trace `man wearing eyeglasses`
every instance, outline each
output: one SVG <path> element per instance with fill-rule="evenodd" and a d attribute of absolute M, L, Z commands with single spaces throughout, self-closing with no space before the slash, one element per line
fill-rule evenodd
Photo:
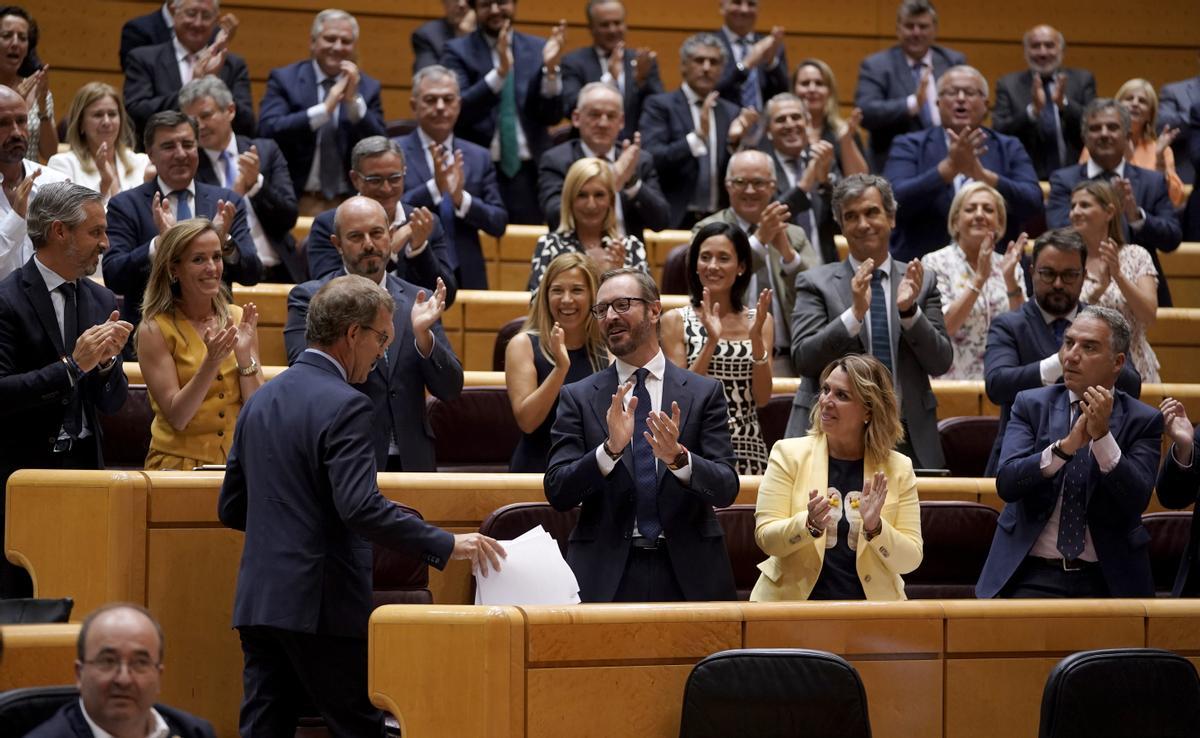
<path fill-rule="evenodd" d="M 405 189 L 406 161 L 399 144 L 382 136 L 370 136 L 359 141 L 352 150 L 349 178 L 358 194 L 374 200 L 382 205 L 388 221 L 390 234 L 390 249 L 386 261 L 386 269 L 402 279 L 431 291 L 437 288 L 437 280 L 441 280 L 447 291 L 447 302 L 452 305 L 458 287 L 453 268 L 452 245 L 437 214 L 424 207 L 414 207 L 401 202 Z M 311 278 L 318 279 L 341 271 L 344 262 L 330 239 L 335 230 L 335 208 L 321 213 L 314 218 L 305 249 Z"/>
<path fill-rule="evenodd" d="M 26 738 L 93 738 L 97 736 L 145 736 L 152 738 L 215 738 L 215 733 L 210 723 L 180 710 L 155 703 L 161 689 L 163 644 L 162 628 L 147 609 L 131 603 L 116 603 L 103 606 L 89 614 L 82 624 L 78 635 L 75 668 L 79 698 L 66 704 L 47 721 L 28 734 Z"/>
<path fill-rule="evenodd" d="M 982 74 L 972 66 L 960 65 L 949 69 L 936 81 L 941 125 L 901 136 L 894 141 L 883 174 L 893 185 L 899 208 L 890 248 L 896 258 L 908 261 L 945 246 L 948 241 L 946 223 L 951 204 L 957 192 L 968 182 L 981 181 L 997 189 L 1006 200 L 1008 229 L 1003 238 L 996 241 L 998 249 L 1018 236 L 1023 224 L 1042 211 L 1042 193 L 1032 162 L 1019 139 L 999 133 L 982 125 L 987 113 L 988 85 Z"/>
<path fill-rule="evenodd" d="M 1060 383 L 1063 378 L 1063 366 L 1059 352 L 1066 330 L 1083 306 L 1080 300 L 1086 268 L 1087 249 L 1082 237 L 1071 228 L 1047 231 L 1036 240 L 1033 252 L 1034 300 L 1025 302 L 1021 308 L 995 317 L 989 328 L 984 359 L 986 392 L 989 399 L 1000 407 L 1000 424 L 985 474 L 990 477 L 996 476 L 999 466 L 1002 443 L 1014 400 L 1020 391 Z M 1140 396 L 1141 378 L 1128 360 L 1121 368 L 1116 381 L 1116 387 L 1135 398 Z"/>
<path fill-rule="evenodd" d="M 591 309 L 615 361 L 606 369 L 561 389 L 544 488 L 549 503 L 562 512 L 581 505 L 579 522 L 571 535 L 566 558 L 578 580 L 581 599 L 586 602 L 649 602 L 735 600 L 736 596 L 731 565 L 714 509 L 733 504 L 739 488 L 729 430 L 728 410 L 719 381 L 675 367 L 662 353 L 658 339 L 661 306 L 657 284 L 639 269 L 623 268 L 605 273 Z"/>

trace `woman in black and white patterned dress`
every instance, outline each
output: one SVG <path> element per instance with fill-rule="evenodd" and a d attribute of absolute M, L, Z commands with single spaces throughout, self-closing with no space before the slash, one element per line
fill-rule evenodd
<path fill-rule="evenodd" d="M 688 275 L 691 304 L 664 314 L 662 321 L 662 344 L 665 355 L 677 365 L 700 374 L 706 374 L 721 381 L 729 410 L 729 426 L 739 474 L 763 474 L 768 456 L 756 410 L 769 401 L 772 391 L 771 347 L 773 343 L 773 323 L 769 311 L 771 292 L 765 288 L 759 295 L 756 306 L 744 305 L 743 298 L 751 277 L 751 252 L 748 236 L 735 225 L 719 222 L 707 225 L 696 233 L 689 250 Z"/>

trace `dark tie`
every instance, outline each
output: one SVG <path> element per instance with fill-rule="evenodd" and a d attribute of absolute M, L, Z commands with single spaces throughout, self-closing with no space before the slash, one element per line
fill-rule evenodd
<path fill-rule="evenodd" d="M 646 368 L 640 368 L 635 371 L 636 382 L 634 392 L 637 402 L 634 414 L 634 431 L 631 443 L 633 454 L 634 476 L 636 495 L 636 525 L 641 535 L 649 539 L 657 539 L 662 531 L 658 513 L 657 496 L 657 478 L 655 458 L 650 445 L 643 434 L 649 431 L 647 419 L 652 407 L 651 400 L 645 382 L 649 372 Z"/>
<path fill-rule="evenodd" d="M 1051 327 L 1055 338 L 1056 346 L 1061 346 L 1064 339 L 1065 331 L 1071 322 L 1064 318 L 1057 318 L 1051 322 Z"/>
<path fill-rule="evenodd" d="M 1046 161 L 1048 166 L 1052 171 L 1062 166 L 1060 152 L 1060 144 L 1061 138 L 1058 131 L 1058 112 L 1054 102 L 1052 87 L 1053 79 L 1049 77 L 1042 77 L 1042 83 L 1045 96 L 1045 100 L 1040 119 L 1040 125 L 1043 135 L 1052 144 L 1046 148 Z"/>
<path fill-rule="evenodd" d="M 1111 170 L 1104 170 L 1099 173 L 1095 179 L 1102 179 L 1106 182 L 1112 183 L 1110 182 L 1118 176 L 1116 172 Z"/>
<path fill-rule="evenodd" d="M 917 100 L 918 104 L 919 117 L 923 128 L 927 128 L 931 126 L 932 119 L 928 107 L 928 98 L 924 95 L 920 95 L 920 80 L 925 67 L 924 62 L 919 61 L 912 64 L 911 69 L 914 86 L 914 92 L 918 96 Z"/>
<path fill-rule="evenodd" d="M 177 190 L 171 193 L 176 196 L 177 200 L 176 211 L 176 218 L 177 222 L 191 219 L 193 215 L 189 199 L 191 193 L 187 190 Z"/>
<path fill-rule="evenodd" d="M 344 176 L 341 170 L 343 166 L 337 139 L 337 109 L 317 132 L 317 149 L 319 165 L 319 182 L 322 196 L 327 199 L 333 199 L 342 193 L 344 186 Z M 328 77 L 320 82 L 325 99 L 336 82 L 336 78 Z"/>
<path fill-rule="evenodd" d="M 697 212 L 706 213 L 711 212 L 711 162 L 712 148 L 709 141 L 705 139 L 704 143 L 708 151 L 705 156 L 698 158 L 699 171 L 692 201 L 692 209 Z M 706 115 L 703 106 L 703 98 L 696 100 L 694 105 L 699 108 L 699 116 Z"/>
<path fill-rule="evenodd" d="M 743 108 L 751 108 L 758 111 L 762 110 L 762 95 L 758 67 L 750 69 L 740 91 L 740 103 Z M 744 61 L 753 44 L 749 36 L 740 38 L 737 42 L 741 50 L 741 60 Z"/>
<path fill-rule="evenodd" d="M 820 249 L 816 239 L 815 219 L 814 215 L 817 205 L 819 196 L 815 187 L 813 192 L 808 193 L 809 209 L 796 213 L 793 218 L 793 222 L 805 231 L 817 252 L 820 253 Z M 807 160 L 808 148 L 802 156 L 793 158 L 787 160 L 787 165 L 791 168 L 796 186 L 798 187 L 808 162 Z"/>
<path fill-rule="evenodd" d="M 883 281 L 885 274 L 882 270 L 875 270 L 872 276 L 870 314 L 871 342 L 871 353 L 891 372 L 893 368 L 890 337 L 888 313 L 885 291 L 886 287 Z"/>
<path fill-rule="evenodd" d="M 66 356 L 72 354 L 78 337 L 77 286 L 74 282 L 65 282 L 57 288 L 64 298 L 63 323 L 63 343 Z M 68 408 L 63 420 L 63 430 L 72 438 L 77 438 L 82 427 L 82 393 L 78 382 L 72 391 Z"/>
<path fill-rule="evenodd" d="M 1076 452 L 1075 456 L 1065 465 L 1064 469 L 1057 546 L 1065 559 L 1076 559 L 1083 552 L 1086 523 L 1086 492 L 1091 463 L 1090 447 L 1085 446 Z M 1077 401 L 1070 404 L 1070 417 L 1072 427 L 1077 416 Z"/>
<path fill-rule="evenodd" d="M 225 181 L 223 186 L 228 189 L 232 189 L 236 180 L 236 171 L 233 162 L 233 157 L 227 149 L 221 152 L 219 159 L 223 165 Z"/>
<path fill-rule="evenodd" d="M 460 263 L 455 237 L 456 221 L 456 215 L 453 200 L 449 193 L 443 193 L 438 206 L 438 215 L 444 232 L 447 248 L 444 255 L 447 261 L 447 267 L 452 271 L 457 271 Z M 445 166 L 447 161 L 453 161 L 448 158 L 449 154 L 445 146 L 439 146 L 435 154 Z"/>
<path fill-rule="evenodd" d="M 518 122 L 515 89 L 515 68 L 505 78 L 501 91 L 498 115 L 498 121 L 500 152 L 500 168 L 503 174 L 510 178 L 515 177 L 521 168 L 517 128 Z"/>

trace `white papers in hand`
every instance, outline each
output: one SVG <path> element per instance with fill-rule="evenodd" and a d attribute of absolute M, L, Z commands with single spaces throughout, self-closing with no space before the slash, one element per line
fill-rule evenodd
<path fill-rule="evenodd" d="M 490 605 L 555 605 L 579 603 L 579 587 L 575 576 L 562 556 L 557 543 L 540 525 L 515 539 L 500 542 L 508 556 L 502 560 L 500 571 L 490 570 L 487 577 L 475 576 L 476 590 L 475 604 Z"/>

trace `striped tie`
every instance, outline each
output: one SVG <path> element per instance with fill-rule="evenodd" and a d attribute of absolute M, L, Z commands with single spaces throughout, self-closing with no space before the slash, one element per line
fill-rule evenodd
<path fill-rule="evenodd" d="M 886 287 L 883 281 L 885 274 L 882 270 L 875 270 L 872 276 L 872 286 L 870 310 L 871 352 L 891 373 L 893 366 L 888 314 L 885 291 Z"/>

